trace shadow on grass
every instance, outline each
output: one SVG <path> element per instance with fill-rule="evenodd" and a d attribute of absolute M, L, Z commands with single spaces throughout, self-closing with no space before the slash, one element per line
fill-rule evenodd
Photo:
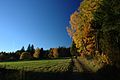
<path fill-rule="evenodd" d="M 109 65 L 104 66 L 102 69 L 101 69 L 97 71 L 96 75 L 98 76 L 103 80 L 120 80 L 120 69 L 117 68 L 117 67 Z"/>
<path fill-rule="evenodd" d="M 86 80 L 120 80 L 120 69 L 119 69 L 114 66 L 106 65 L 108 66 L 105 66 L 97 71 L 98 72 L 92 73 L 86 73 L 82 74 L 85 76 L 83 77 L 87 77 Z"/>
<path fill-rule="evenodd" d="M 71 72 L 59 72 L 55 73 L 51 72 L 37 72 L 29 71 L 15 70 L 5 69 L 1 68 L 0 71 L 0 80 L 74 80 L 80 76 L 75 75 L 77 74 L 79 73 L 72 74 L 74 73 Z M 82 80 L 81 78 L 80 80 Z"/>
<path fill-rule="evenodd" d="M 92 73 L 88 72 L 90 73 L 84 72 L 86 73 L 71 72 L 62 72 L 58 73 L 48 72 L 37 72 L 29 71 L 15 70 L 5 69 L 1 68 L 0 71 L 0 80 L 120 80 L 120 69 L 117 68 L 113 66 L 106 66 L 101 69 L 97 71 L 99 72 L 94 73 Z"/>

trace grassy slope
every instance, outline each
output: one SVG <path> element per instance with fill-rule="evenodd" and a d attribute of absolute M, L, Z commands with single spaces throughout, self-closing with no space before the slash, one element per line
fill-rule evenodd
<path fill-rule="evenodd" d="M 21 70 L 21 69 L 26 71 L 30 71 L 45 72 L 64 72 L 68 71 L 68 70 L 70 63 L 71 59 L 58 59 L 54 60 L 41 60 L 29 61 L 25 61 L 11 62 L 0 62 L 0 68 L 10 69 Z"/>

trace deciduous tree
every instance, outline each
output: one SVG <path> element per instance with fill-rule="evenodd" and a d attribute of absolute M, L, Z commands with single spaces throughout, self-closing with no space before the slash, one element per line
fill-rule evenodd
<path fill-rule="evenodd" d="M 86 54 L 95 54 L 95 53 L 99 54 L 99 53 L 103 54 L 103 53 L 109 57 L 113 63 L 120 63 L 120 28 L 119 30 L 120 22 L 120 0 L 83 0 L 83 1 L 77 11 L 76 11 L 71 15 L 70 20 L 71 28 L 67 28 L 67 30 L 69 34 L 75 43 L 77 48 L 79 49 L 79 52 L 83 51 L 85 55 Z"/>
<path fill-rule="evenodd" d="M 32 55 L 31 57 L 30 53 L 26 52 L 23 52 L 20 56 L 20 60 L 28 60 L 32 59 Z"/>
<path fill-rule="evenodd" d="M 36 48 L 35 53 L 33 55 L 34 58 L 39 59 L 40 58 L 40 54 L 41 50 L 38 48 Z"/>

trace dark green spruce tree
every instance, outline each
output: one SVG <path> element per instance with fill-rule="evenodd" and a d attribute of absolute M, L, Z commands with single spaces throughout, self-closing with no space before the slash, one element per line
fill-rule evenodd
<path fill-rule="evenodd" d="M 71 56 L 78 56 L 77 48 L 76 47 L 76 43 L 75 45 L 74 41 L 72 41 L 72 46 L 71 44 L 70 50 Z"/>

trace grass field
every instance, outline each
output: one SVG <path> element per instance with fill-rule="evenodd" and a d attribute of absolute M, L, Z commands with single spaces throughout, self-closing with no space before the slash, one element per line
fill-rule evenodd
<path fill-rule="evenodd" d="M 41 60 L 27 61 L 23 61 L 9 62 L 0 62 L 0 68 L 10 69 L 19 70 L 29 71 L 42 72 L 67 72 L 71 61 L 71 59 L 58 59 L 54 60 Z"/>

